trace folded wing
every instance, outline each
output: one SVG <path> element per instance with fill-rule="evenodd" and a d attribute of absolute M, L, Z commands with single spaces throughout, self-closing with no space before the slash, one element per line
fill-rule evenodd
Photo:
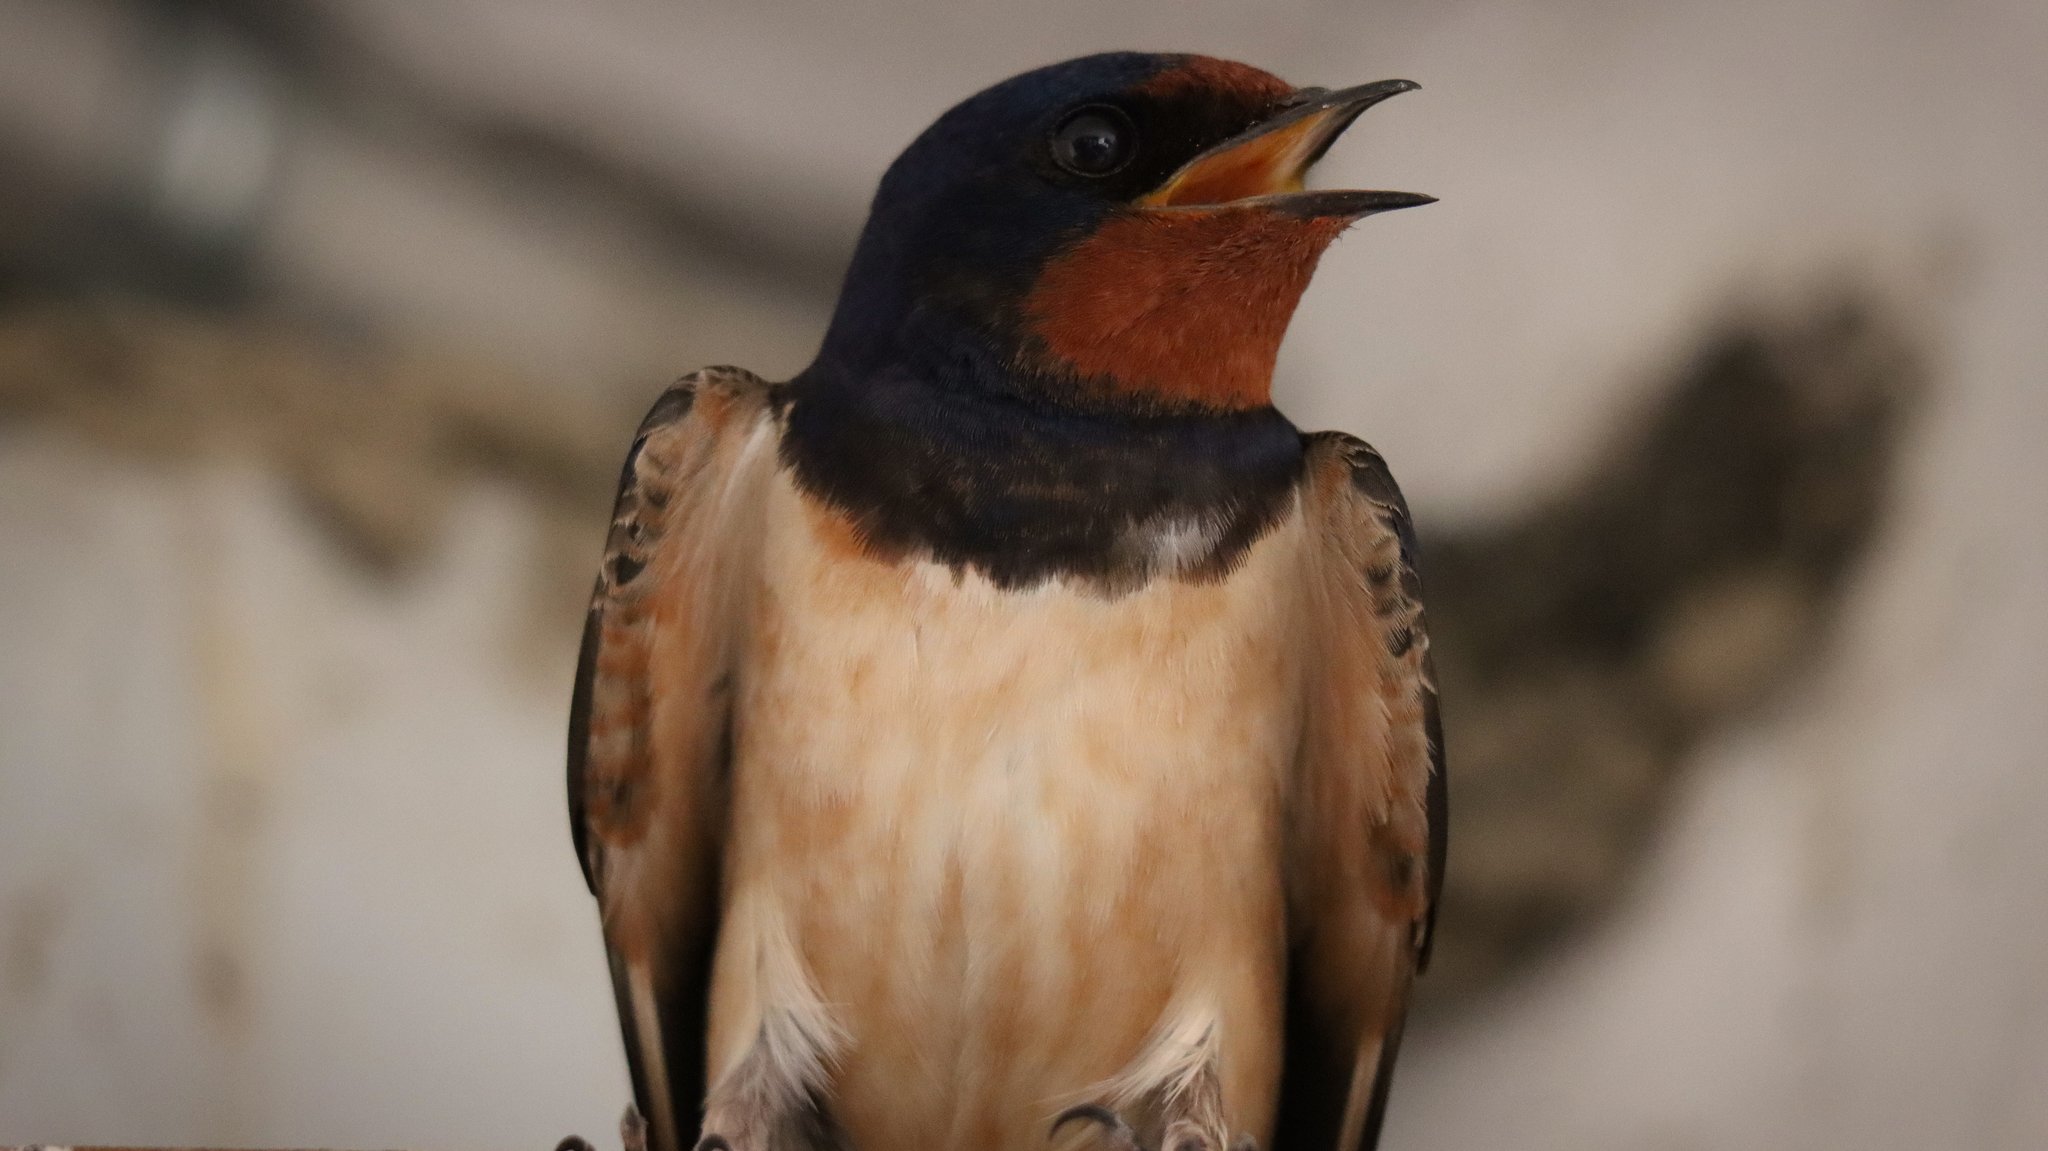
<path fill-rule="evenodd" d="M 771 386 L 738 369 L 710 368 L 683 379 L 659 398 L 638 431 L 624 465 L 614 517 L 584 631 L 570 715 L 568 789 L 572 836 L 590 888 L 598 900 L 635 1094 L 654 1151 L 683 1151 L 694 1143 L 704 1091 L 708 976 L 718 928 L 718 880 L 729 780 L 734 659 L 747 604 L 761 481 L 774 465 L 776 424 Z"/>
<path fill-rule="evenodd" d="M 1414 534 L 1405 502 L 1378 452 L 1348 435 L 1310 435 L 1301 497 L 1309 530 L 1309 668 L 1303 745 L 1291 804 L 1287 863 L 1290 935 L 1286 1054 L 1275 1146 L 1310 1151 L 1370 1151 L 1376 1145 L 1413 977 L 1426 965 L 1445 856 L 1446 788 L 1435 684 L 1423 616 Z"/>

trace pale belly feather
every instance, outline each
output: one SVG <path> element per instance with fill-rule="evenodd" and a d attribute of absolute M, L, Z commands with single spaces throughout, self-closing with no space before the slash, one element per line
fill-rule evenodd
<path fill-rule="evenodd" d="M 1263 1139 L 1275 1099 L 1284 955 L 1280 809 L 1300 730 L 1300 519 L 1294 515 L 1258 543 L 1230 578 L 1205 584 L 1163 580 L 1116 598 L 1058 582 L 1012 592 L 924 561 L 880 562 L 865 555 L 782 475 L 766 499 L 764 560 L 739 687 L 727 912 L 714 979 L 711 1047 L 713 1072 L 739 1062 L 789 1012 L 783 1047 L 811 1043 L 838 1121 L 858 1148 L 1044 1148 L 1046 1120 L 1065 1104 L 1139 1089 L 1205 1042 L 1214 1049 L 1232 1122 Z"/>

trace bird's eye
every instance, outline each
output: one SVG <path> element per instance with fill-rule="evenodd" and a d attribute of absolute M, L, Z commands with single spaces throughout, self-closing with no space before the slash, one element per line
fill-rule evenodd
<path fill-rule="evenodd" d="M 1136 151 L 1136 131 L 1128 116 L 1114 107 L 1100 105 L 1081 108 L 1066 117 L 1054 131 L 1051 138 L 1052 157 L 1061 168 L 1080 176 L 1098 178 L 1112 175 L 1128 164 Z"/>

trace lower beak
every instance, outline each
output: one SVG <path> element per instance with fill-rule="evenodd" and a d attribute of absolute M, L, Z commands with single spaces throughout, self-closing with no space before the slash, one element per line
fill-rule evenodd
<path fill-rule="evenodd" d="M 1353 190 L 1304 190 L 1303 177 L 1337 139 L 1365 110 L 1390 97 L 1420 87 L 1407 80 L 1390 80 L 1334 91 L 1313 88 L 1300 90 L 1276 115 L 1201 153 L 1135 203 L 1144 208 L 1176 208 L 1252 202 L 1301 215 L 1357 217 L 1435 202 L 1433 197 L 1414 193 Z"/>

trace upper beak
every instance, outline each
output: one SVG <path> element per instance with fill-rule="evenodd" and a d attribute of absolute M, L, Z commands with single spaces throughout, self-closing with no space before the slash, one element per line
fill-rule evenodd
<path fill-rule="evenodd" d="M 1433 197 L 1414 193 L 1352 190 L 1305 191 L 1302 183 L 1307 171 L 1366 109 L 1392 96 L 1420 88 L 1409 80 L 1389 80 L 1335 91 L 1312 88 L 1300 90 L 1277 114 L 1202 152 L 1136 203 L 1141 207 L 1160 208 L 1214 205 L 1251 201 L 1303 215 L 1356 217 L 1435 202 Z"/>

